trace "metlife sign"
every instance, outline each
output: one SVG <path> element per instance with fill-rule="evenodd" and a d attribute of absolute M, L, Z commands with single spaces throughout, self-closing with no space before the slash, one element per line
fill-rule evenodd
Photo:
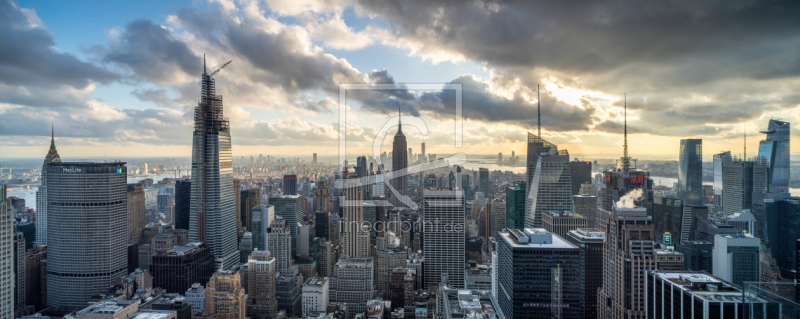
<path fill-rule="evenodd" d="M 82 172 L 81 168 L 75 167 L 62 167 L 62 173 L 80 173 Z"/>

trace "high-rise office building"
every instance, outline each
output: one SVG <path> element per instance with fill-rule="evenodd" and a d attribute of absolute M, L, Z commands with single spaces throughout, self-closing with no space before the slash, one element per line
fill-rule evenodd
<path fill-rule="evenodd" d="M 274 318 L 278 311 L 278 303 L 276 297 L 276 260 L 269 251 L 261 250 L 256 250 L 251 253 L 248 259 L 247 276 L 247 313 L 249 318 Z"/>
<path fill-rule="evenodd" d="M 214 259 L 209 248 L 206 244 L 189 243 L 185 245 L 175 246 L 165 251 L 159 251 L 153 255 L 149 267 L 149 272 L 153 280 L 153 287 L 158 287 L 164 289 L 170 293 L 183 293 L 195 283 L 206 283 L 214 272 Z"/>
<path fill-rule="evenodd" d="M 25 248 L 26 244 L 24 236 L 22 232 L 12 232 L 13 234 L 12 238 L 13 270 L 14 280 L 13 284 L 14 296 L 14 311 L 17 312 L 22 310 L 27 305 L 25 297 L 26 283 L 25 274 L 26 250 Z M 4 217 L 0 217 L 0 222 L 2 222 L 3 231 L 5 229 L 5 222 Z M 0 213 L 5 213 L 5 211 L 0 211 Z"/>
<path fill-rule="evenodd" d="M 702 181 L 703 177 L 702 162 L 702 139 L 680 139 L 678 179 L 678 193 L 680 197 L 685 198 L 689 204 L 698 205 L 703 203 Z"/>
<path fill-rule="evenodd" d="M 769 167 L 769 187 L 768 192 L 784 193 L 788 192 L 790 172 L 790 122 L 771 119 L 768 124 L 768 129 L 759 133 L 766 134 L 766 139 L 759 142 L 758 158 L 766 159 Z"/>
<path fill-rule="evenodd" d="M 508 318 L 532 318 L 537 316 L 549 318 L 577 318 L 581 311 L 580 276 L 580 252 L 579 248 L 560 237 L 540 228 L 526 228 L 525 230 L 511 229 L 507 232 L 501 232 L 497 244 L 497 269 L 498 302 L 502 313 Z"/>
<path fill-rule="evenodd" d="M 223 103 L 221 95 L 216 95 L 214 79 L 206 72 L 204 60 L 200 101 L 194 112 L 194 122 L 190 211 L 190 240 L 194 242 L 204 242 L 209 245 L 216 260 L 216 269 L 226 269 L 234 265 L 239 259 L 237 243 L 238 239 L 234 192 L 239 190 L 234 190 L 230 127 L 228 119 L 223 116 Z"/>
<path fill-rule="evenodd" d="M 127 274 L 127 187 L 126 183 L 127 169 L 124 162 L 97 163 L 75 162 L 51 162 L 47 167 L 48 255 L 47 292 L 47 302 L 50 306 L 77 309 L 84 307 L 92 295 L 105 292 L 113 284 L 115 279 Z"/>
<path fill-rule="evenodd" d="M 741 286 L 743 282 L 748 281 L 758 282 L 760 278 L 760 252 L 759 254 L 760 243 L 759 239 L 740 233 L 735 234 L 717 235 L 714 237 L 713 258 L 713 274 L 714 276 Z"/>
<path fill-rule="evenodd" d="M 732 161 L 732 157 L 730 151 L 723 152 L 713 155 L 713 168 L 714 180 L 713 189 L 714 193 L 713 202 L 713 210 L 712 212 L 713 216 L 720 216 L 723 211 L 723 191 L 724 187 L 723 180 L 723 165 Z"/>
<path fill-rule="evenodd" d="M 642 319 L 646 318 L 645 307 L 645 271 L 657 269 L 653 233 L 654 229 L 648 218 L 647 210 L 642 207 L 618 207 L 614 204 L 611 214 L 606 223 L 606 239 L 603 250 L 603 287 L 598 290 L 597 303 L 598 319 L 615 319 L 619 318 Z"/>
<path fill-rule="evenodd" d="M 426 145 L 424 141 L 421 144 L 421 148 L 420 161 L 423 162 L 423 163 L 429 161 L 427 160 Z"/>
<path fill-rule="evenodd" d="M 742 290 L 729 282 L 703 272 L 659 270 L 652 270 L 646 272 L 646 302 L 648 306 L 646 313 L 646 318 L 718 319 L 751 318 L 767 319 L 780 317 L 780 304 L 772 302 L 757 296 L 749 296 L 744 302 Z M 749 308 L 746 315 L 741 304 L 746 304 L 745 308 Z"/>
<path fill-rule="evenodd" d="M 777 215 L 775 219 L 779 220 L 777 227 L 777 235 L 775 237 L 778 243 L 770 243 L 776 246 L 773 256 L 776 260 L 781 273 L 781 277 L 788 279 L 800 279 L 797 276 L 797 255 L 800 255 L 800 251 L 796 250 L 796 242 L 800 237 L 800 198 L 795 197 L 777 201 Z M 774 228 L 775 225 L 768 225 Z"/>
<path fill-rule="evenodd" d="M 278 310 L 286 311 L 286 315 L 290 317 L 302 317 L 302 285 L 304 281 L 303 275 L 299 272 L 298 267 L 292 266 L 285 271 L 279 272 L 276 278 L 276 298 L 278 302 Z"/>
<path fill-rule="evenodd" d="M 266 250 L 268 229 L 275 217 L 274 205 L 263 205 L 253 209 L 251 225 L 253 229 L 252 233 L 253 247 L 254 250 Z"/>
<path fill-rule="evenodd" d="M 572 197 L 574 212 L 586 218 L 586 228 L 596 228 L 598 207 L 597 206 L 597 197 L 593 195 L 584 195 L 573 195 Z"/>
<path fill-rule="evenodd" d="M 313 157 L 312 164 L 316 165 L 317 163 L 317 153 L 313 153 Z"/>
<path fill-rule="evenodd" d="M 191 188 L 191 180 L 175 180 L 175 205 L 174 209 L 175 219 L 175 228 L 188 230 L 190 226 L 190 210 Z"/>
<path fill-rule="evenodd" d="M 509 228 L 523 229 L 525 220 L 526 184 L 524 181 L 517 181 L 511 186 L 506 187 L 506 227 Z"/>
<path fill-rule="evenodd" d="M 597 290 L 602 287 L 603 279 L 603 248 L 606 234 L 595 229 L 577 229 L 569 231 L 565 239 L 580 249 L 579 261 L 579 285 L 578 290 L 580 297 L 582 315 L 578 318 L 593 319 L 597 318 Z"/>
<path fill-rule="evenodd" d="M 304 213 L 304 197 L 299 195 L 285 195 L 280 197 L 273 197 L 269 198 L 269 203 L 273 204 L 275 208 L 275 217 L 279 216 L 285 221 L 285 225 L 290 229 L 291 239 L 291 256 L 297 256 L 297 224 L 302 221 Z"/>
<path fill-rule="evenodd" d="M 42 261 L 47 259 L 47 245 L 38 245 L 26 253 L 25 270 L 25 278 L 26 282 L 25 287 L 26 292 L 25 295 L 26 304 L 34 306 L 35 310 L 40 310 L 46 307 L 46 293 L 46 280 L 47 282 L 46 266 L 43 272 Z"/>
<path fill-rule="evenodd" d="M 682 239 L 688 240 L 688 238 L 681 238 L 684 207 L 684 199 L 673 197 L 654 197 L 653 216 L 652 222 L 654 226 L 654 237 L 656 241 L 667 245 L 671 245 L 680 243 Z M 664 241 L 669 239 L 669 243 Z M 691 227 L 691 221 L 688 226 Z"/>
<path fill-rule="evenodd" d="M 0 274 L 0 317 L 7 318 L 14 318 L 15 310 L 15 293 L 16 295 L 14 272 L 16 265 L 14 265 L 14 210 L 10 200 L 7 197 L 6 185 L 0 185 L 0 268 L 4 270 Z"/>
<path fill-rule="evenodd" d="M 350 313 L 359 313 L 366 312 L 366 303 L 374 297 L 374 271 L 372 258 L 341 258 L 334 267 L 333 271 L 333 275 L 329 280 L 330 302 L 347 303 Z"/>
<path fill-rule="evenodd" d="M 581 187 L 583 184 L 592 182 L 592 166 L 591 162 L 585 161 L 577 161 L 577 159 L 569 163 L 570 167 L 571 191 L 571 195 L 579 195 Z"/>
<path fill-rule="evenodd" d="M 442 274 L 447 274 L 453 287 L 464 288 L 465 246 L 464 234 L 466 218 L 465 213 L 465 201 L 463 190 L 457 189 L 424 189 L 422 210 L 423 248 L 425 259 L 424 284 L 423 288 L 432 283 L 440 282 Z"/>
<path fill-rule="evenodd" d="M 127 184 L 127 197 L 128 243 L 140 243 L 145 224 L 145 195 L 141 184 L 135 183 L 137 184 Z"/>
<path fill-rule="evenodd" d="M 249 189 L 240 191 L 240 207 L 241 211 L 239 212 L 242 223 L 242 231 L 253 232 L 253 229 L 251 224 L 252 218 L 252 213 L 255 208 L 261 206 L 261 195 L 260 190 L 256 187 L 250 187 Z"/>
<path fill-rule="evenodd" d="M 312 313 L 327 313 L 330 292 L 329 287 L 329 282 L 328 278 L 322 278 L 314 277 L 312 278 L 307 278 L 302 288 L 302 314 L 304 318 L 311 318 Z"/>
<path fill-rule="evenodd" d="M 283 178 L 283 195 L 297 195 L 297 176 L 295 175 L 284 175 Z"/>
<path fill-rule="evenodd" d="M 549 211 L 543 213 L 542 220 L 543 228 L 547 231 L 563 238 L 566 238 L 568 232 L 573 230 L 585 228 L 587 227 L 587 221 L 585 217 L 568 211 L 561 212 Z"/>
<path fill-rule="evenodd" d="M 157 201 L 157 212 L 164 215 L 164 219 L 167 224 L 174 223 L 174 188 L 163 187 L 158 190 Z"/>
<path fill-rule="evenodd" d="M 534 173 L 528 186 L 529 190 L 526 197 L 526 205 L 525 224 L 526 228 L 542 228 L 542 213 L 548 211 L 572 211 L 572 193 L 571 189 L 569 155 L 566 150 L 558 150 L 556 145 L 540 140 L 548 145 L 547 150 L 539 153 L 535 156 L 537 160 L 534 167 Z"/>
<path fill-rule="evenodd" d="M 316 237 L 330 239 L 330 207 L 330 199 L 327 179 L 323 177 L 316 182 L 315 200 L 316 208 L 315 215 Z"/>
<path fill-rule="evenodd" d="M 266 249 L 271 252 L 273 257 L 276 259 L 276 272 L 282 272 L 286 271 L 291 267 L 293 258 L 292 249 L 292 241 L 290 228 L 285 220 L 280 216 L 276 216 L 267 230 L 267 244 Z"/>
<path fill-rule="evenodd" d="M 386 240 L 388 243 L 377 245 L 382 247 L 376 247 L 376 253 L 374 257 L 376 292 L 381 293 L 385 296 L 389 296 L 389 284 L 391 272 L 395 268 L 405 266 L 407 255 L 407 250 L 400 248 L 400 239 L 392 233 L 381 233 L 381 236 L 377 239 L 381 241 Z"/>
<path fill-rule="evenodd" d="M 362 227 L 364 222 L 364 207 L 362 187 L 360 179 L 357 175 L 352 175 L 345 179 L 344 192 L 344 202 L 342 203 L 344 215 L 342 221 L 342 238 L 343 256 L 347 256 L 355 258 L 365 258 L 370 256 L 370 235 L 369 231 L 364 231 Z"/>
<path fill-rule="evenodd" d="M 728 216 L 741 212 L 745 209 L 749 209 L 752 207 L 753 185 L 753 168 L 755 163 L 751 161 L 735 160 L 729 162 L 723 163 L 722 175 L 723 181 L 723 215 Z"/>
<path fill-rule="evenodd" d="M 485 196 L 489 196 L 490 192 L 490 189 L 489 172 L 487 168 L 479 168 L 479 189 L 484 195 Z"/>
<path fill-rule="evenodd" d="M 37 245 L 42 245 L 47 244 L 47 227 L 48 223 L 47 206 L 47 165 L 54 162 L 57 163 L 62 162 L 54 144 L 54 131 L 51 127 L 51 142 L 49 150 L 44 160 L 41 172 L 40 185 L 37 191 L 36 196 L 37 211 L 36 212 L 36 241 Z"/>
<path fill-rule="evenodd" d="M 491 202 L 491 214 L 489 215 L 491 223 L 487 237 L 495 237 L 498 232 L 506 228 L 506 205 L 505 201 L 497 199 Z"/>
<path fill-rule="evenodd" d="M 246 319 L 246 295 L 243 286 L 241 272 L 227 270 L 215 272 L 211 277 L 205 290 L 205 315 L 212 315 L 217 318 L 242 319 Z"/>
<path fill-rule="evenodd" d="M 408 165 L 407 143 L 406 138 L 402 131 L 402 124 L 400 120 L 398 122 L 398 130 L 393 140 L 392 157 L 392 175 L 391 184 L 398 194 L 391 194 L 391 203 L 396 207 L 404 207 L 405 205 L 400 201 L 398 197 L 402 197 L 408 195 L 408 177 L 406 174 L 406 169 Z"/>

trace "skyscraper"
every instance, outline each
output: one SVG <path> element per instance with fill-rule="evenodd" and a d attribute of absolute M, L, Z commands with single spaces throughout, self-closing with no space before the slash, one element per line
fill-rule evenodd
<path fill-rule="evenodd" d="M 330 239 L 329 230 L 330 232 L 330 200 L 327 179 L 323 176 L 316 184 L 315 200 L 316 208 L 315 216 L 316 232 L 316 237 Z"/>
<path fill-rule="evenodd" d="M 333 275 L 329 280 L 330 302 L 347 303 L 350 313 L 361 313 L 366 311 L 366 303 L 374 297 L 374 269 L 372 258 L 341 258 L 335 265 L 333 271 Z"/>
<path fill-rule="evenodd" d="M 250 187 L 249 189 L 240 191 L 240 207 L 241 211 L 239 212 L 242 223 L 243 231 L 248 232 L 252 232 L 254 231 L 251 224 L 252 218 L 252 210 L 261 205 L 261 197 L 260 190 L 256 187 Z"/>
<path fill-rule="evenodd" d="M 175 228 L 188 230 L 190 226 L 190 210 L 191 188 L 191 180 L 175 180 L 175 206 L 174 210 L 175 218 Z"/>
<path fill-rule="evenodd" d="M 488 197 L 489 195 L 490 189 L 489 172 L 487 168 L 479 168 L 479 188 L 480 192 L 483 192 L 484 196 Z"/>
<path fill-rule="evenodd" d="M 269 251 L 262 251 L 256 250 L 250 254 L 248 259 L 247 290 L 247 313 L 249 318 L 274 318 L 278 310 L 278 303 L 276 297 L 276 261 Z"/>
<path fill-rule="evenodd" d="M 423 245 L 425 260 L 424 283 L 425 288 L 428 284 L 440 282 L 442 274 L 448 274 L 452 287 L 464 288 L 465 242 L 464 236 L 465 222 L 465 200 L 462 189 L 425 189 L 422 209 Z"/>
<path fill-rule="evenodd" d="M 0 185 L 0 268 L 4 270 L 0 274 L 0 317 L 7 318 L 14 318 L 15 307 L 15 285 L 14 270 L 16 267 L 14 263 L 14 210 L 9 199 L 7 197 L 6 185 Z"/>
<path fill-rule="evenodd" d="M 497 244 L 497 279 L 499 307 L 506 318 L 577 318 L 581 311 L 582 299 L 579 291 L 580 283 L 580 253 L 579 248 L 556 235 L 539 228 L 528 228 L 524 230 L 511 229 L 507 232 L 501 232 Z"/>
<path fill-rule="evenodd" d="M 585 161 L 577 161 L 577 159 L 570 163 L 570 171 L 571 189 L 572 195 L 580 195 L 581 186 L 585 183 L 592 183 L 592 166 L 591 162 Z"/>
<path fill-rule="evenodd" d="M 92 295 L 106 292 L 116 278 L 127 275 L 127 187 L 126 183 L 127 169 L 124 162 L 97 163 L 75 162 L 53 162 L 47 165 L 47 197 L 48 225 L 47 302 L 49 306 L 75 309 L 84 308 Z"/>
<path fill-rule="evenodd" d="M 276 258 L 276 272 L 282 272 L 286 271 L 292 266 L 292 239 L 290 235 L 290 229 L 285 220 L 281 216 L 276 216 L 267 231 L 267 244 L 266 249 L 272 253 L 272 257 Z"/>
<path fill-rule="evenodd" d="M 246 318 L 246 295 L 243 287 L 242 276 L 239 271 L 226 271 L 215 272 L 209 281 L 205 291 L 205 314 L 210 315 L 214 315 L 218 318 L 238 319 L 242 319 Z"/>
<path fill-rule="evenodd" d="M 426 145 L 424 141 L 421 144 L 421 148 L 420 161 L 424 163 L 424 162 L 428 162 L 427 161 Z"/>
<path fill-rule="evenodd" d="M 784 193 L 788 192 L 788 188 L 790 172 L 790 124 L 789 122 L 770 119 L 767 130 L 759 132 L 765 134 L 767 138 L 759 143 L 759 147 L 758 156 L 767 160 L 769 167 L 769 191 L 772 192 Z"/>
<path fill-rule="evenodd" d="M 597 290 L 602 287 L 603 279 L 603 247 L 605 240 L 605 233 L 599 231 L 595 229 L 577 229 L 569 232 L 565 239 L 580 249 L 579 271 L 579 285 L 578 289 L 581 301 L 581 308 L 584 315 L 579 318 L 592 319 L 597 318 Z"/>
<path fill-rule="evenodd" d="M 273 197 L 269 199 L 269 203 L 273 204 L 275 208 L 275 215 L 276 217 L 280 216 L 285 222 L 286 227 L 290 228 L 291 240 L 291 256 L 293 257 L 297 255 L 297 240 L 298 236 L 297 231 L 297 224 L 303 220 L 304 211 L 303 208 L 304 198 L 299 195 L 285 195 L 280 197 Z"/>
<path fill-rule="evenodd" d="M 284 175 L 283 178 L 283 195 L 297 195 L 297 176 L 295 175 Z"/>
<path fill-rule="evenodd" d="M 606 223 L 606 238 L 603 251 L 603 284 L 597 295 L 598 319 L 615 319 L 619 318 L 642 319 L 646 318 L 645 309 L 645 271 L 656 269 L 655 244 L 653 236 L 653 226 L 649 221 L 646 209 L 642 207 L 619 207 L 613 204 L 611 214 Z"/>
<path fill-rule="evenodd" d="M 344 213 L 342 223 L 342 237 L 343 255 L 355 258 L 365 258 L 370 256 L 370 236 L 369 231 L 363 231 L 362 228 L 364 221 L 364 207 L 362 187 L 360 179 L 357 175 L 351 175 L 345 181 L 343 211 Z"/>
<path fill-rule="evenodd" d="M 525 181 L 517 181 L 511 186 L 506 187 L 506 227 L 509 228 L 523 229 L 525 220 L 525 205 L 526 199 L 525 192 L 527 188 Z"/>
<path fill-rule="evenodd" d="M 164 289 L 170 293 L 182 293 L 191 287 L 193 283 L 206 283 L 214 272 L 214 259 L 207 245 L 205 244 L 190 243 L 185 245 L 175 246 L 165 251 L 159 251 L 153 256 L 148 269 L 153 279 L 153 286 Z"/>
<path fill-rule="evenodd" d="M 741 233 L 729 234 L 722 235 L 718 234 L 714 237 L 713 256 L 713 260 L 712 264 L 714 276 L 741 286 L 743 282 L 749 281 L 754 282 L 760 281 L 760 255 L 759 251 L 760 243 L 760 239 Z"/>
<path fill-rule="evenodd" d="M 542 228 L 542 213 L 548 211 L 572 211 L 571 176 L 570 170 L 569 155 L 566 150 L 558 150 L 556 145 L 547 142 L 543 140 L 541 141 L 548 145 L 547 150 L 536 155 L 537 161 L 534 167 L 534 173 L 528 186 L 529 190 L 526 197 L 526 207 L 525 224 L 526 228 Z"/>
<path fill-rule="evenodd" d="M 407 143 L 406 138 L 402 131 L 402 124 L 400 119 L 398 122 L 398 130 L 393 140 L 392 163 L 392 176 L 391 185 L 395 188 L 399 195 L 391 194 L 391 203 L 396 207 L 404 207 L 405 205 L 400 201 L 398 197 L 403 197 L 407 195 L 408 180 L 408 176 L 406 176 L 406 169 L 408 165 Z"/>
<path fill-rule="evenodd" d="M 723 163 L 722 167 L 723 191 L 722 195 L 723 203 L 723 208 L 722 215 L 729 216 L 733 214 L 738 213 L 745 209 L 749 209 L 752 207 L 753 185 L 753 172 L 754 162 L 739 160 Z"/>
<path fill-rule="evenodd" d="M 128 243 L 140 243 L 145 224 L 145 194 L 142 185 L 138 183 L 133 184 L 127 184 L 127 204 L 128 226 Z"/>
<path fill-rule="evenodd" d="M 678 193 L 680 197 L 685 198 L 689 204 L 698 205 L 703 203 L 702 181 L 703 177 L 702 162 L 702 139 L 680 139 L 680 146 L 679 164 L 678 175 Z"/>
<path fill-rule="evenodd" d="M 317 153 L 313 153 L 313 159 L 312 164 L 316 165 L 317 163 Z"/>
<path fill-rule="evenodd" d="M 723 152 L 713 155 L 713 168 L 714 180 L 713 189 L 714 193 L 713 200 L 713 210 L 712 212 L 714 216 L 719 216 L 723 211 L 723 165 L 732 161 L 732 159 L 730 151 Z"/>
<path fill-rule="evenodd" d="M 216 268 L 221 269 L 232 267 L 240 258 L 237 249 L 237 222 L 234 199 L 234 188 L 230 128 L 229 121 L 223 117 L 223 105 L 222 96 L 215 94 L 215 81 L 212 77 L 219 69 L 210 74 L 206 72 L 204 60 L 200 101 L 194 112 L 194 121 L 190 215 L 190 240 L 194 242 L 204 242 L 209 245 L 215 258 Z"/>
<path fill-rule="evenodd" d="M 253 209 L 251 224 L 253 231 L 252 229 L 253 250 L 266 250 L 267 244 L 267 237 L 268 229 L 275 217 L 274 205 L 263 205 Z"/>
<path fill-rule="evenodd" d="M 47 244 L 47 227 L 48 223 L 47 206 L 47 164 L 52 162 L 59 163 L 61 160 L 54 143 L 54 130 L 51 126 L 51 142 L 49 150 L 44 160 L 41 172 L 40 186 L 36 194 L 37 205 L 36 218 L 36 239 L 37 245 L 42 245 Z"/>

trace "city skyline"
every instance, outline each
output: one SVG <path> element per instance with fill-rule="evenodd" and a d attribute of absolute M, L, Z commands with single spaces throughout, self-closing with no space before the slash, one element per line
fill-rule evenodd
<path fill-rule="evenodd" d="M 769 118 L 796 122 L 798 104 L 790 88 L 796 87 L 797 75 L 774 63 L 792 52 L 787 46 L 797 40 L 786 12 L 763 14 L 772 4 L 754 4 L 729 10 L 711 7 L 706 11 L 688 5 L 675 13 L 662 7 L 647 10 L 657 24 L 633 35 L 636 40 L 648 32 L 663 35 L 663 43 L 643 42 L 653 48 L 616 48 L 610 45 L 624 40 L 625 29 L 642 23 L 637 7 L 613 12 L 613 2 L 590 10 L 570 12 L 568 5 L 551 9 L 554 17 L 571 17 L 584 23 L 568 27 L 547 18 L 510 22 L 527 41 L 490 44 L 473 37 L 474 44 L 459 39 L 483 32 L 466 27 L 462 36 L 452 40 L 431 25 L 434 17 L 426 13 L 415 18 L 397 16 L 384 5 L 342 2 L 301 4 L 233 2 L 188 2 L 152 3 L 150 10 L 114 10 L 101 20 L 91 14 L 108 7 L 87 8 L 85 4 L 41 4 L 3 1 L 2 10 L 8 17 L 2 26 L 11 38 L 29 37 L 18 49 L 42 63 L 36 66 L 9 59 L 16 78 L 0 78 L 0 113 L 9 120 L 0 127 L 0 142 L 11 157 L 38 157 L 45 146 L 49 123 L 54 122 L 65 157 L 139 156 L 146 150 L 168 156 L 188 156 L 192 106 L 196 100 L 202 53 L 208 53 L 210 67 L 234 60 L 218 77 L 230 112 L 234 156 L 250 154 L 303 154 L 297 148 L 312 148 L 322 156 L 336 154 L 337 85 L 351 83 L 459 83 L 465 86 L 464 113 L 466 124 L 463 150 L 452 147 L 452 121 L 442 109 L 448 99 L 442 92 L 414 92 L 410 94 L 355 94 L 349 105 L 348 152 L 366 154 L 377 124 L 388 121 L 400 102 L 404 115 L 422 117 L 432 131 L 424 139 L 430 152 L 440 154 L 465 153 L 469 154 L 524 153 L 526 132 L 537 127 L 534 86 L 541 85 L 543 138 L 570 150 L 577 157 L 616 158 L 622 145 L 622 97 L 627 91 L 631 155 L 643 159 L 673 159 L 681 138 L 702 138 L 709 155 L 725 151 L 740 153 L 745 126 L 752 137 L 746 144 L 755 154 Z M 485 7 L 470 4 L 404 3 L 408 10 L 430 11 L 428 5 L 450 9 L 441 22 L 454 27 L 462 25 L 457 16 L 491 12 L 514 16 L 513 12 L 537 12 L 536 4 L 507 4 Z M 725 28 L 736 28 L 735 19 L 764 19 L 758 30 L 741 30 L 734 39 Z M 690 28 L 667 29 L 661 26 L 690 20 L 709 29 L 704 35 L 694 34 Z M 554 58 L 580 44 L 588 41 L 593 53 L 580 53 Z M 408 142 L 415 150 L 424 140 L 417 130 L 407 130 Z M 490 15 L 477 17 L 474 23 L 492 25 L 498 17 Z M 725 39 L 731 43 L 708 49 L 700 43 Z M 566 35 L 563 40 L 540 50 L 541 41 Z M 754 41 L 751 50 L 729 50 L 745 41 Z M 663 53 L 654 48 L 672 45 L 679 53 Z M 533 32 L 543 23 L 555 23 L 560 32 L 547 28 Z M 205 28 L 194 22 L 199 15 L 208 17 Z M 383 142 L 383 149 L 391 150 L 391 131 Z M 756 41 L 759 30 L 776 36 Z M 513 52 L 531 50 L 533 56 L 518 57 Z M 68 75 L 55 66 L 80 70 Z M 732 71 L 721 65 L 724 61 L 738 66 Z M 591 55 L 606 62 L 591 64 Z M 411 21 L 419 25 L 417 29 L 406 27 Z M 596 35 L 601 44 L 586 37 Z M 430 31 L 430 40 L 419 35 Z M 511 32 L 486 27 L 493 32 Z"/>

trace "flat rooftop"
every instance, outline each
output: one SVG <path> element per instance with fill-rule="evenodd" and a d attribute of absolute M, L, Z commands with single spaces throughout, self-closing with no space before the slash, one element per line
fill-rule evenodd
<path fill-rule="evenodd" d="M 509 232 L 503 232 L 499 233 L 501 238 L 514 248 L 545 249 L 578 249 L 576 246 L 568 242 L 557 235 L 551 233 L 542 228 L 525 228 L 524 233 L 529 238 L 529 242 L 525 243 L 521 243 Z"/>
<path fill-rule="evenodd" d="M 731 302 L 742 303 L 742 291 L 734 285 L 721 279 L 703 272 L 681 271 L 670 271 L 658 270 L 652 271 L 657 277 L 670 282 L 683 291 L 690 293 L 696 297 L 708 302 Z M 752 302 L 760 303 L 768 301 L 761 298 L 751 299 L 747 298 Z"/>
<path fill-rule="evenodd" d="M 444 306 L 444 318 L 467 318 L 490 319 L 502 319 L 503 317 L 496 309 L 496 302 L 491 296 L 491 292 L 480 290 L 443 289 L 442 291 L 446 299 Z"/>

